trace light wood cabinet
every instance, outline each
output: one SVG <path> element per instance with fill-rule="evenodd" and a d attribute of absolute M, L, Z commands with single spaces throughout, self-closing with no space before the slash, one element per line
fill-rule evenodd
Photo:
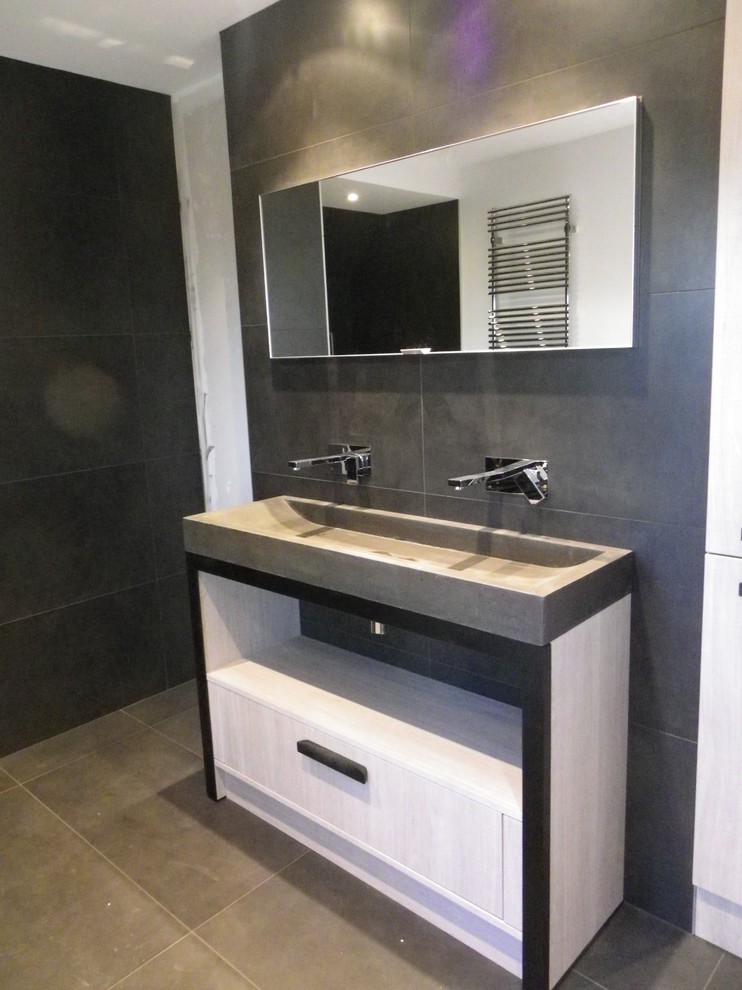
<path fill-rule="evenodd" d="M 630 596 L 625 595 L 546 645 L 521 651 L 518 708 L 307 639 L 300 634 L 299 596 L 430 634 L 431 619 L 190 553 L 188 557 L 207 783 L 212 798 L 227 797 L 297 838 L 523 979 L 524 990 L 550 990 L 622 901 L 628 684 Z M 442 642 L 466 642 L 471 631 L 439 620 L 433 626 Z M 510 642 L 484 633 L 477 648 L 496 653 Z"/>
<path fill-rule="evenodd" d="M 708 507 L 704 604 L 693 883 L 696 887 L 694 933 L 742 957 L 742 791 L 739 784 L 742 767 L 742 545 L 742 301 L 742 280 L 739 275 L 742 258 L 742 106 L 738 97 L 742 86 L 742 0 L 728 0 L 726 11 L 717 250 Z"/>
<path fill-rule="evenodd" d="M 697 888 L 696 933 L 742 956 L 742 885 L 742 789 L 739 782 L 742 769 L 742 559 L 708 554 L 706 562 L 696 817 L 696 834 L 694 864 L 694 883 Z"/>

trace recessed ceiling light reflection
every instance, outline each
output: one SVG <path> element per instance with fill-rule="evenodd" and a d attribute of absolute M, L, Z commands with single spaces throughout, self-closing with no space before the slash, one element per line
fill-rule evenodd
<path fill-rule="evenodd" d="M 56 34 L 78 38 L 82 40 L 96 40 L 102 37 L 102 32 L 73 22 L 50 16 L 45 16 L 40 21 L 41 25 Z"/>
<path fill-rule="evenodd" d="M 355 192 L 351 192 L 346 196 L 347 201 L 353 203 L 359 201 L 359 195 Z"/>

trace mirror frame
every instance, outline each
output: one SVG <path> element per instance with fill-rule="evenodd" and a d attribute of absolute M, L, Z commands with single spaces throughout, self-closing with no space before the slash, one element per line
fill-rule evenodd
<path fill-rule="evenodd" d="M 329 175 L 317 180 L 276 189 L 259 196 L 263 258 L 263 269 L 270 356 L 273 360 L 312 358 L 327 358 L 390 356 L 403 357 L 411 353 L 423 353 L 427 356 L 461 354 L 481 354 L 566 353 L 587 350 L 626 349 L 635 346 L 638 311 L 638 289 L 637 280 L 640 219 L 642 100 L 639 95 L 625 98 L 540 120 L 523 125 L 436 147 L 334 175 Z M 626 342 L 572 347 L 539 347 L 475 348 L 452 350 L 431 350 L 420 348 L 406 348 L 390 351 L 358 351 L 351 353 L 334 353 L 331 349 L 332 336 L 327 309 L 327 282 L 324 264 L 324 233 L 320 227 L 320 248 L 322 255 L 322 288 L 324 295 L 327 347 L 325 353 L 275 354 L 271 323 L 271 300 L 266 248 L 265 213 L 265 198 L 276 194 L 309 189 L 330 180 L 351 178 L 401 163 L 416 161 L 438 153 L 443 153 L 484 142 L 502 139 L 518 142 L 518 136 L 524 135 L 527 148 L 534 129 L 547 125 L 558 126 L 568 120 L 576 120 L 596 111 L 615 109 L 632 110 L 631 117 L 622 127 L 633 126 L 633 193 L 631 269 L 631 326 L 626 335 Z M 558 142 L 541 140 L 535 144 L 531 138 L 530 146 L 532 150 L 543 149 Z M 318 203 L 320 224 L 322 205 L 320 196 Z M 519 149 L 507 153 L 511 155 L 521 153 Z M 619 130 L 615 127 L 603 130 Z M 567 143 L 578 138 L 569 138 Z"/>

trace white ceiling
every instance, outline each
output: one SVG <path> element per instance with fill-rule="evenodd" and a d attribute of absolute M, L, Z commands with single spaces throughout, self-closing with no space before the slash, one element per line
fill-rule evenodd
<path fill-rule="evenodd" d="M 164 93 L 174 94 L 195 86 L 221 72 L 218 32 L 269 5 L 276 0 L 0 0 L 0 55 Z"/>

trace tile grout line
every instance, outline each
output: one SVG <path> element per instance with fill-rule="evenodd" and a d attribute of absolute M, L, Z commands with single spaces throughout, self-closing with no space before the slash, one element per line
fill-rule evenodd
<path fill-rule="evenodd" d="M 83 842 L 94 854 L 109 865 L 121 876 L 130 883 L 150 901 L 166 913 L 180 927 L 186 929 L 183 934 L 131 972 L 137 972 L 150 962 L 181 942 L 189 935 L 193 935 L 253 986 L 257 990 L 261 990 L 252 980 L 221 956 L 196 929 L 187 924 L 144 888 L 121 867 L 114 862 L 60 815 L 46 804 L 23 784 L 18 784 L 19 788 L 56 819 L 70 832 Z M 238 897 L 213 915 L 198 924 L 198 928 L 203 927 L 234 905 L 260 888 L 270 880 L 284 872 L 287 868 L 306 856 L 309 850 L 305 849 L 302 853 Z M 118 984 L 114 984 L 107 990 L 112 990 Z M 127 979 L 132 973 L 122 979 Z"/>
<path fill-rule="evenodd" d="M 191 932 L 195 938 L 211 952 L 227 965 L 235 972 L 245 979 L 249 985 L 257 990 L 262 990 L 254 981 L 227 959 L 213 946 L 208 943 L 197 931 Z"/>
<path fill-rule="evenodd" d="M 578 975 L 585 980 L 592 986 L 599 988 L 599 990 L 609 990 L 604 985 L 597 982 L 578 970 L 577 968 L 573 968 L 567 972 L 572 972 Z"/>
<path fill-rule="evenodd" d="M 710 987 L 720 967 L 726 953 L 722 952 L 716 964 L 702 990 L 709 990 Z"/>
<path fill-rule="evenodd" d="M 283 872 L 306 856 L 310 851 L 306 846 L 303 851 L 293 859 L 282 867 L 271 874 L 237 897 L 214 914 L 200 923 L 196 929 L 192 929 L 192 932 L 200 937 L 203 942 L 208 945 L 209 943 L 200 935 L 198 930 L 210 923 L 241 901 L 254 893 L 267 883 L 276 877 L 280 876 Z"/>
<path fill-rule="evenodd" d="M 107 986 L 104 990 L 115 990 L 120 987 L 132 976 L 140 972 L 147 967 L 150 963 L 159 958 L 176 946 L 181 944 L 193 933 L 188 931 L 180 938 L 154 955 L 132 970 L 119 980 L 114 983 Z"/>
<path fill-rule="evenodd" d="M 175 914 L 122 869 L 73 826 L 24 785 L 20 784 L 21 789 L 27 794 L 41 807 L 55 818 L 67 829 L 84 843 L 94 853 L 113 868 L 119 874 L 132 884 L 153 903 L 168 914 L 179 926 L 186 929 L 186 934 L 194 931 L 179 918 Z"/>
<path fill-rule="evenodd" d="M 127 716 L 140 727 L 127 734 L 102 742 L 88 750 L 55 766 L 26 778 L 23 780 L 17 779 L 17 784 L 22 787 L 55 772 L 72 766 L 78 762 L 89 757 L 96 752 L 117 744 L 125 740 L 130 739 L 142 734 L 144 730 L 152 727 L 131 716 Z M 1 767 L 12 779 L 16 779 L 5 767 Z M 120 712 L 127 714 L 122 710 L 116 710 Z"/>

